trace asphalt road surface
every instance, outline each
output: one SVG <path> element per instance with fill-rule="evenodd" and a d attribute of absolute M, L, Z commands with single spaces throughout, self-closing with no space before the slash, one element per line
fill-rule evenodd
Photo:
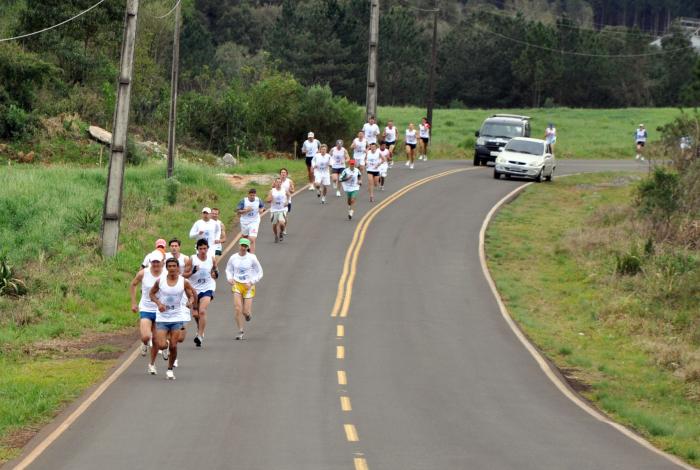
<path fill-rule="evenodd" d="M 157 358 L 158 376 L 147 376 L 145 359 L 140 356 L 110 388 L 29 467 L 35 469 L 301 469 L 573 469 L 668 469 L 679 468 L 579 409 L 554 387 L 504 322 L 481 271 L 478 255 L 478 232 L 489 208 L 523 181 L 493 180 L 491 167 L 446 175 L 410 191 L 380 212 L 368 228 L 359 255 L 348 317 L 331 317 L 345 255 L 361 216 L 371 208 L 364 189 L 353 221 L 347 221 L 344 200 L 331 194 L 323 207 L 309 190 L 295 197 L 288 238 L 274 245 L 269 222 L 262 222 L 257 252 L 264 269 L 246 341 L 235 341 L 232 295 L 222 279 L 210 310 L 205 347 L 197 351 L 192 342 L 192 327 L 180 351 L 176 382 L 165 381 L 165 362 Z M 398 163 L 389 174 L 386 191 L 378 194 L 376 205 L 412 181 L 450 169 L 471 167 L 463 161 L 428 161 L 411 171 Z M 557 173 L 646 169 L 636 162 L 561 161 Z"/>

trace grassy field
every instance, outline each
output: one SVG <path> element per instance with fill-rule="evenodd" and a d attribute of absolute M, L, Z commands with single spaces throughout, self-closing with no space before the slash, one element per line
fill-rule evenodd
<path fill-rule="evenodd" d="M 17 276 L 27 281 L 30 295 L 17 299 L 0 296 L 0 463 L 17 454 L 18 437 L 27 428 L 35 428 L 50 419 L 63 404 L 79 395 L 84 389 L 101 378 L 117 356 L 136 339 L 136 334 L 125 344 L 111 345 L 112 335 L 134 329 L 138 318 L 130 311 L 128 285 L 146 253 L 152 250 L 154 239 L 177 237 L 183 240 L 183 251 L 191 254 L 193 242 L 186 235 L 204 205 L 219 207 L 230 235 L 237 233 L 238 227 L 233 224 L 235 206 L 244 191 L 234 190 L 224 179 L 216 176 L 217 168 L 180 164 L 175 171 L 179 186 L 177 204 L 168 204 L 164 164 L 160 162 L 127 169 L 119 255 L 111 260 L 99 257 L 99 230 L 107 169 L 84 169 L 62 166 L 45 167 L 18 165 L 0 167 L 0 250 L 16 268 Z M 252 160 L 239 167 L 240 173 L 276 173 L 280 167 L 287 166 L 298 181 L 305 170 L 303 162 L 273 160 L 260 162 Z"/>
<path fill-rule="evenodd" d="M 700 358 L 698 354 L 700 317 L 697 301 L 700 295 L 700 260 L 697 253 L 659 246 L 644 257 L 643 271 L 635 276 L 616 275 L 616 253 L 629 252 L 631 245 L 643 246 L 644 241 L 635 230 L 635 212 L 630 209 L 631 194 L 635 184 L 634 177 L 618 175 L 586 176 L 559 179 L 554 184 L 534 185 L 499 213 L 487 233 L 487 251 L 489 266 L 499 289 L 511 313 L 529 337 L 570 379 L 579 383 L 584 395 L 616 420 L 632 427 L 658 446 L 694 464 L 700 463 L 700 415 L 697 411 L 700 398 Z"/>
<path fill-rule="evenodd" d="M 634 132 L 639 123 L 645 124 L 652 142 L 660 136 L 656 128 L 671 121 L 681 111 L 673 108 L 587 109 L 553 108 L 549 109 L 505 109 L 501 110 L 461 109 L 439 109 L 434 111 L 434 143 L 433 154 L 435 158 L 473 158 L 474 134 L 480 127 L 484 119 L 494 113 L 524 114 L 532 117 L 532 137 L 543 138 L 545 128 L 550 121 L 557 127 L 558 137 L 556 150 L 558 158 L 583 158 L 587 159 L 610 158 L 628 158 L 634 155 Z M 387 119 L 393 119 L 401 132 L 401 138 L 409 122 L 413 122 L 417 127 L 425 113 L 425 108 L 405 107 L 379 107 L 378 114 L 382 130 Z"/>

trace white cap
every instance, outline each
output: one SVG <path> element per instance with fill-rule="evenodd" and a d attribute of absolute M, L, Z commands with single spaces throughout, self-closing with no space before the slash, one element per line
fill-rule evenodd
<path fill-rule="evenodd" d="M 165 258 L 165 254 L 162 251 L 158 250 L 153 250 L 148 256 L 148 260 L 149 264 L 154 260 L 158 261 L 163 262 Z"/>
<path fill-rule="evenodd" d="M 202 209 L 202 213 L 211 213 L 211 209 L 209 207 L 205 207 Z"/>
<path fill-rule="evenodd" d="M 314 133 L 313 132 L 309 132 L 307 136 L 308 137 L 314 137 Z"/>
<path fill-rule="evenodd" d="M 639 127 L 644 127 L 644 124 L 639 124 Z"/>

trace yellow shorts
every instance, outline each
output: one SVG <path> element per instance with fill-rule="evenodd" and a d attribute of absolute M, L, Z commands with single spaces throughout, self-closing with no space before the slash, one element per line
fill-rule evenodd
<path fill-rule="evenodd" d="M 246 284 L 235 282 L 232 288 L 232 292 L 240 294 L 244 299 L 251 299 L 255 297 L 255 287 L 254 285 L 249 288 L 247 288 Z"/>

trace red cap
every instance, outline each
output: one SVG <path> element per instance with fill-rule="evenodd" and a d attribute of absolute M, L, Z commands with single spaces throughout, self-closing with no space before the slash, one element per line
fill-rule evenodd
<path fill-rule="evenodd" d="M 354 165 L 356 162 L 354 159 L 350 159 L 348 163 Z"/>
<path fill-rule="evenodd" d="M 156 240 L 155 245 L 156 248 L 162 247 L 165 248 L 167 247 L 167 244 L 165 240 L 161 238 L 161 239 Z"/>

